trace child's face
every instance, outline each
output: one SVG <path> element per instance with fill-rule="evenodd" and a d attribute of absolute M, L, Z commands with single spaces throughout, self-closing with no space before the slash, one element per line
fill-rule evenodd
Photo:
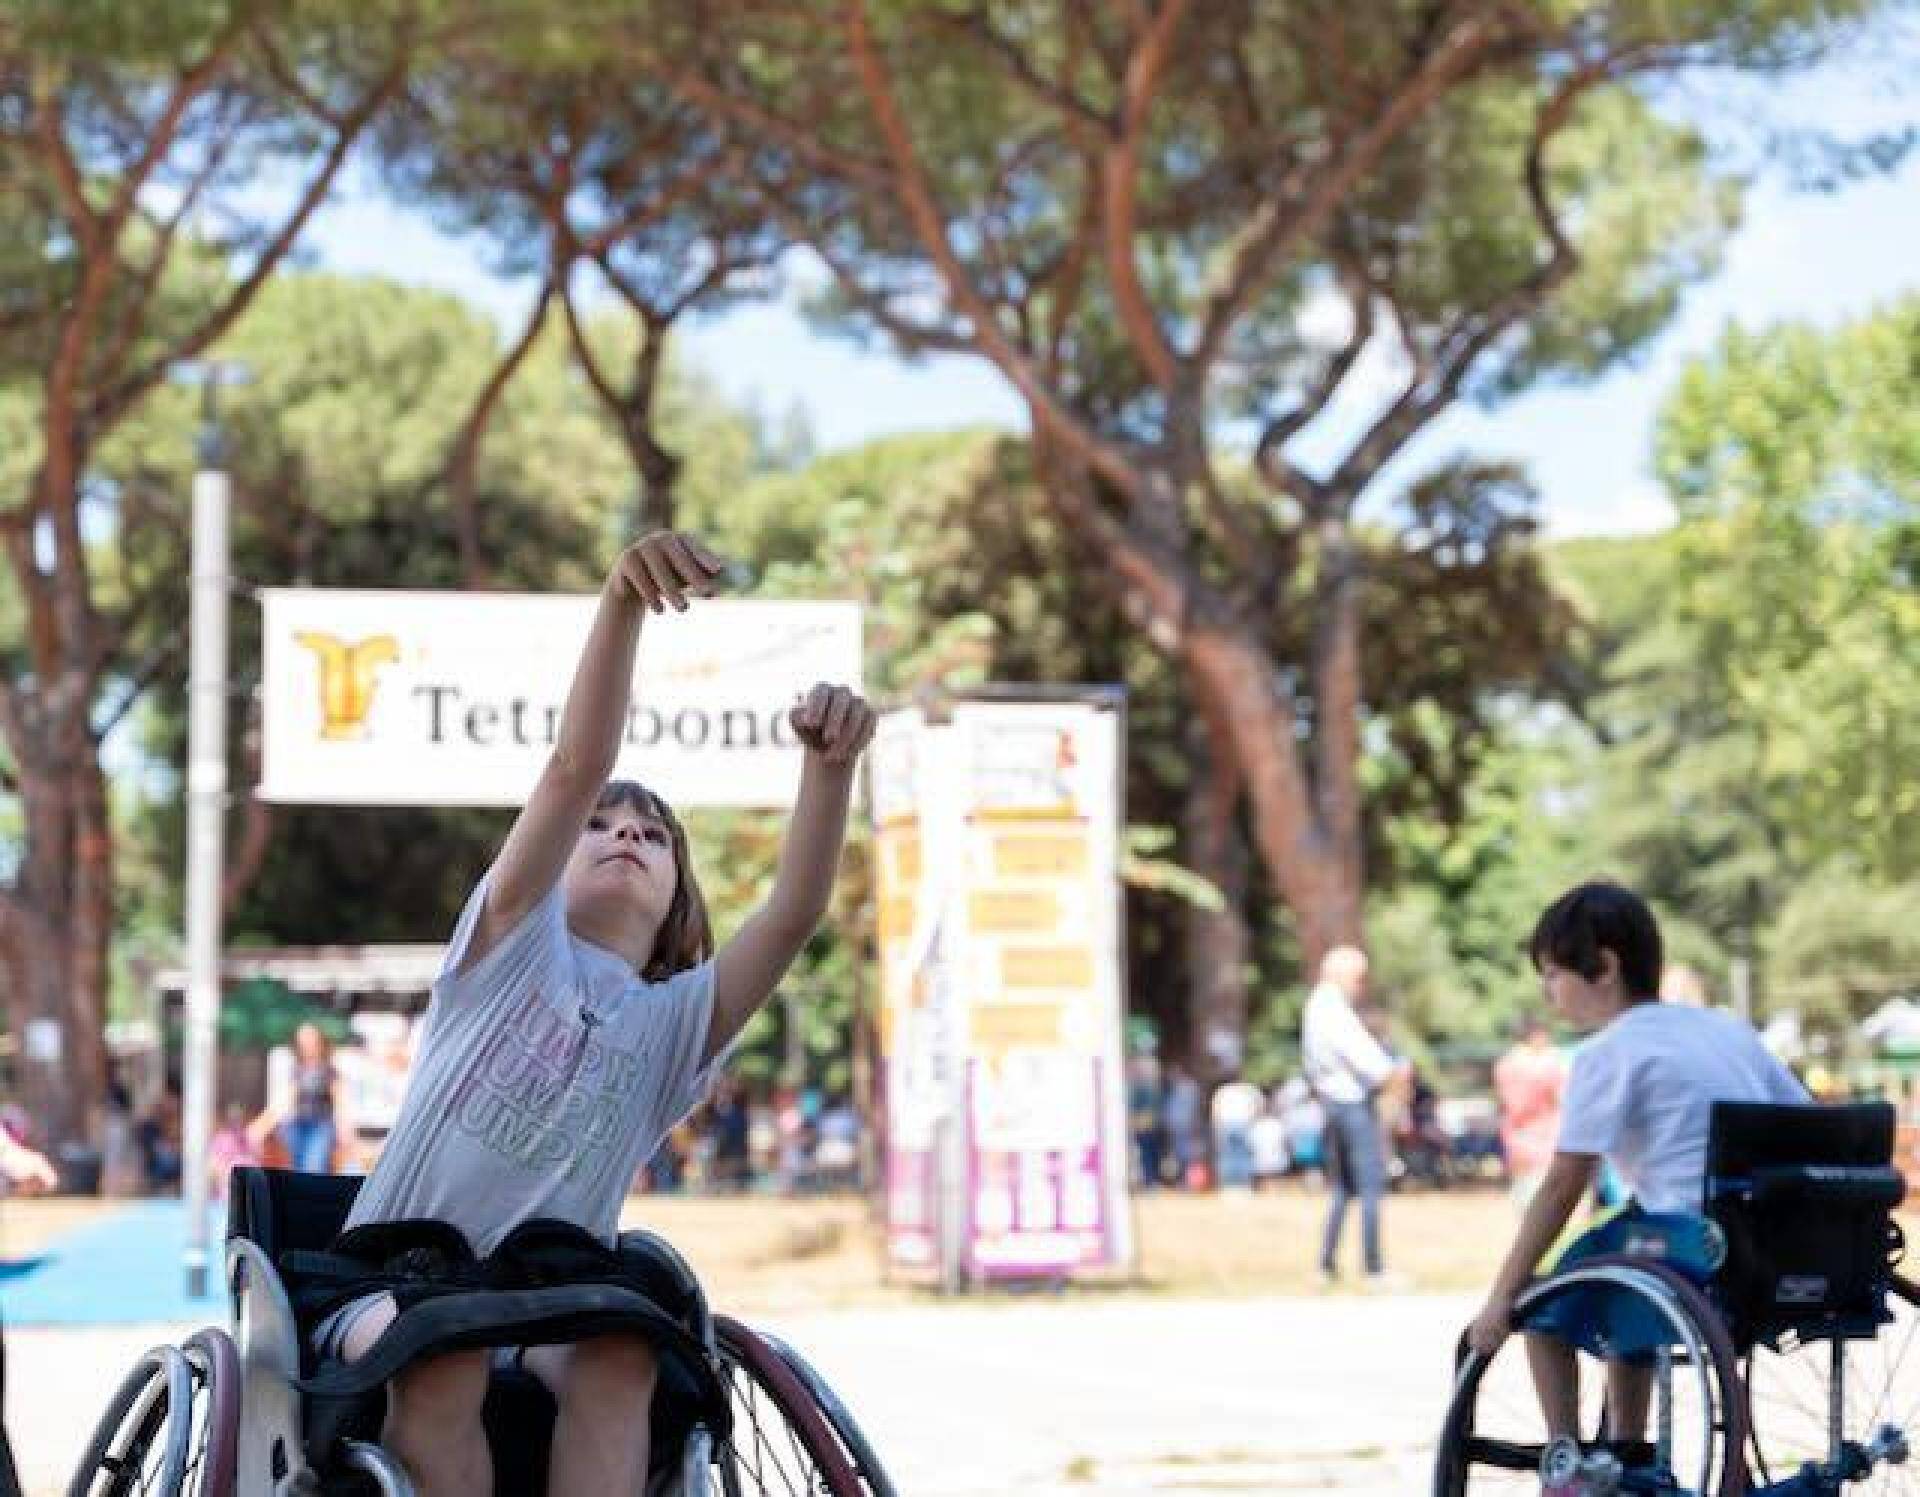
<path fill-rule="evenodd" d="M 1549 958 L 1542 962 L 1541 979 L 1549 1007 L 1574 1028 L 1583 1032 L 1601 1027 L 1619 1012 L 1624 1000 L 1624 991 L 1620 983 L 1617 960 L 1610 950 L 1601 951 L 1602 971 L 1597 979 L 1588 979 L 1575 970 L 1558 966 Z"/>
<path fill-rule="evenodd" d="M 617 802 L 593 810 L 569 860 L 564 880 L 568 904 L 571 909 L 593 908 L 610 915 L 663 919 L 671 907 L 678 879 L 671 834 L 663 821 L 631 803 Z"/>

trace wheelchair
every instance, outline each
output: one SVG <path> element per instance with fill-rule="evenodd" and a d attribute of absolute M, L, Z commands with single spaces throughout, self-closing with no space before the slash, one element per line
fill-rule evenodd
<path fill-rule="evenodd" d="M 1512 1337 L 1490 1358 L 1462 1347 L 1433 1471 L 1435 1497 L 1540 1492 L 1544 1480 L 1585 1497 L 1654 1493 L 1709 1497 L 1834 1497 L 1843 1492 L 1920 1493 L 1920 1463 L 1908 1460 L 1920 1408 L 1920 1288 L 1897 1272 L 1904 1245 L 1892 1212 L 1904 1196 L 1904 1179 L 1892 1165 L 1894 1110 L 1888 1103 L 1829 1106 L 1722 1103 L 1710 1115 L 1705 1218 L 1621 1217 L 1613 1251 L 1569 1262 L 1535 1281 L 1515 1302 L 1514 1329 L 1550 1329 L 1580 1353 L 1580 1438 L 1547 1444 L 1521 1335 Z M 1602 1359 L 1638 1363 L 1648 1384 L 1649 1421 L 1632 1440 L 1608 1440 Z"/>
<path fill-rule="evenodd" d="M 407 1307 L 358 1363 L 319 1366 L 291 1306 L 287 1283 L 306 1255 L 321 1254 L 338 1234 L 361 1184 L 360 1178 L 241 1167 L 230 1187 L 226 1265 L 232 1331 L 212 1327 L 146 1353 L 127 1375 L 97 1424 L 69 1490 L 71 1497 L 364 1497 L 412 1497 L 406 1471 L 377 1444 L 387 1376 L 422 1356 L 483 1345 L 498 1348 L 483 1415 L 500 1497 L 541 1497 L 555 1405 L 551 1395 L 503 1349 L 619 1330 L 646 1331 L 661 1369 L 651 1407 L 653 1462 L 642 1497 L 754 1497 L 774 1493 L 816 1493 L 839 1497 L 893 1497 L 894 1489 L 857 1422 L 820 1376 L 792 1347 L 708 1309 L 701 1287 L 678 1252 L 652 1233 L 622 1233 L 619 1255 L 635 1281 L 451 1293 Z"/>

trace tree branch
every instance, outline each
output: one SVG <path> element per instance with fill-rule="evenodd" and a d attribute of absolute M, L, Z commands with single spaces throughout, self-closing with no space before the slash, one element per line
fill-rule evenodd
<path fill-rule="evenodd" d="M 1071 85 L 1048 78 L 1033 65 L 1019 46 L 998 31 L 987 16 L 978 12 L 959 13 L 936 7 L 929 14 L 930 22 L 971 42 L 983 50 L 1038 101 L 1105 135 L 1111 132 L 1112 122 L 1104 113 L 1088 104 Z"/>
<path fill-rule="evenodd" d="M 1615 75 L 1628 58 L 1624 55 L 1593 61 L 1570 74 L 1537 113 L 1525 160 L 1524 174 L 1530 207 L 1548 246 L 1548 255 L 1532 272 L 1482 310 L 1463 315 L 1442 338 L 1436 353 L 1418 362 L 1406 389 L 1366 432 L 1326 482 L 1327 489 L 1350 500 L 1420 431 L 1454 400 L 1471 367 L 1501 335 L 1529 315 L 1578 267 L 1578 253 L 1566 235 L 1549 196 L 1544 154 L 1584 93 Z"/>
<path fill-rule="evenodd" d="M 94 401 L 93 416 L 105 425 L 165 378 L 169 369 L 179 362 L 194 359 L 230 328 L 279 266 L 329 191 L 360 133 L 398 87 L 405 72 L 404 59 L 396 63 L 344 119 L 343 128 L 336 133 L 318 172 L 309 182 L 295 210 L 258 257 L 246 278 L 199 328 L 143 368 L 112 386 Z"/>
<path fill-rule="evenodd" d="M 1267 422 L 1256 444 L 1255 465 L 1270 485 L 1282 491 L 1293 491 L 1307 477 L 1289 464 L 1282 467 L 1281 447 L 1323 412 L 1339 390 L 1372 337 L 1374 326 L 1373 298 L 1363 279 L 1343 271 L 1341 276 L 1352 318 L 1351 332 L 1340 350 L 1325 364 L 1307 393 L 1292 407 Z"/>
<path fill-rule="evenodd" d="M 174 143 L 187 109 L 210 87 L 226 65 L 236 41 L 251 22 L 250 7 L 236 7 L 236 14 L 226 30 L 216 39 L 205 56 L 182 73 L 156 119 L 146 130 L 146 140 L 138 160 L 122 175 L 115 194 L 102 218 L 102 231 L 107 240 L 116 239 L 137 204 L 138 195 Z"/>
<path fill-rule="evenodd" d="M 1215 362 L 1230 332 L 1288 244 L 1317 231 L 1386 149 L 1454 84 L 1472 70 L 1490 51 L 1496 35 L 1486 17 L 1474 17 L 1444 37 L 1401 82 L 1372 122 L 1361 133 L 1337 146 L 1316 179 L 1304 178 L 1297 184 L 1303 195 L 1293 203 L 1294 191 L 1284 190 L 1269 198 L 1243 227 L 1236 252 L 1221 286 L 1209 299 L 1201 319 L 1202 330 L 1189 363 L 1200 376 Z"/>
<path fill-rule="evenodd" d="M 1135 191 L 1140 140 L 1171 49 L 1173 38 L 1187 11 L 1189 0 L 1168 0 L 1154 16 L 1139 47 L 1130 55 L 1124 76 L 1120 118 L 1101 163 L 1107 266 L 1113 281 L 1117 308 L 1131 343 L 1151 381 L 1164 392 L 1170 392 L 1179 375 L 1178 361 L 1140 280 L 1135 248 L 1138 235 Z"/>
<path fill-rule="evenodd" d="M 929 181 L 871 34 L 863 0 L 845 0 L 846 30 L 865 94 L 895 171 L 891 186 L 897 191 L 911 227 L 939 271 L 955 309 L 968 322 L 975 347 L 991 359 L 1027 401 L 1038 423 L 1045 425 L 1122 494 L 1133 497 L 1139 480 L 1131 465 L 1067 409 L 1000 327 L 993 308 L 984 299 L 955 252 Z"/>
<path fill-rule="evenodd" d="M 488 570 L 481 538 L 475 491 L 480 444 L 502 396 L 536 341 L 554 292 L 552 272 L 542 283 L 524 327 L 481 388 L 455 436 L 445 471 L 453 507 L 463 586 L 476 591 L 488 587 Z"/>

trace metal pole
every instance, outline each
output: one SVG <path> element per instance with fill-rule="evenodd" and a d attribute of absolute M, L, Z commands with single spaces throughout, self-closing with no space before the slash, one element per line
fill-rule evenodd
<path fill-rule="evenodd" d="M 183 1127 L 183 1188 L 188 1217 L 184 1262 L 187 1296 L 199 1299 L 208 1293 L 208 1148 L 212 1125 L 217 1057 L 216 1036 L 220 999 L 221 889 L 224 815 L 227 790 L 226 739 L 230 484 L 217 413 L 218 367 L 204 371 L 202 427 L 192 494 L 192 522 L 188 749 L 187 753 L 186 920 L 187 985 L 185 1007 Z"/>

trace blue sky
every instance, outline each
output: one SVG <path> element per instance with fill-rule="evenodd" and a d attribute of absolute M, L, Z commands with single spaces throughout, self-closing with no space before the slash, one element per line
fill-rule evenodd
<path fill-rule="evenodd" d="M 1711 346 L 1729 323 L 1758 326 L 1789 319 L 1832 325 L 1920 287 L 1920 152 L 1895 172 L 1825 194 L 1791 189 L 1775 172 L 1755 181 L 1717 277 L 1693 289 L 1676 320 L 1635 364 L 1587 386 L 1541 390 L 1490 412 L 1461 408 L 1436 423 L 1403 462 L 1401 472 L 1462 450 L 1524 461 L 1541 490 L 1547 529 L 1559 535 L 1645 530 L 1666 523 L 1672 512 L 1649 475 L 1650 436 L 1658 404 L 1687 360 Z M 684 336 L 681 350 L 732 396 L 776 412 L 801 407 L 823 446 L 836 449 L 885 433 L 986 423 L 1023 428 L 1024 412 L 1006 384 L 984 361 L 947 357 L 909 363 L 814 332 L 791 296 L 696 322 Z M 375 273 L 458 292 L 508 321 L 522 312 L 531 288 L 491 277 L 475 247 L 440 234 L 429 220 L 364 191 L 346 193 L 317 216 L 303 247 L 318 264 L 342 271 Z M 1723 81 L 1696 83 L 1678 105 L 1723 139 L 1750 138 L 1757 114 L 1854 131 L 1915 118 L 1915 94 L 1884 47 L 1783 89 L 1733 89 Z"/>

